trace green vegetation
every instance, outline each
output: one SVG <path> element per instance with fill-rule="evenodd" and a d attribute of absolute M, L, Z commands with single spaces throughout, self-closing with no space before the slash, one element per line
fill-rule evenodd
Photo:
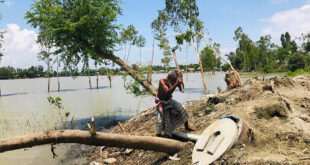
<path fill-rule="evenodd" d="M 235 32 L 234 40 L 238 43 L 237 49 L 227 55 L 229 60 L 236 69 L 246 72 L 250 72 L 254 71 L 265 72 L 269 73 L 272 72 L 286 72 L 288 71 L 293 72 L 299 69 L 303 69 L 307 70 L 310 66 L 310 51 L 309 47 L 310 43 L 310 34 L 303 36 L 303 40 L 301 45 L 298 45 L 296 41 L 292 39 L 289 33 L 282 34 L 280 40 L 281 41 L 280 45 L 271 42 L 271 36 L 267 35 L 265 36 L 261 36 L 259 40 L 255 42 L 250 39 L 247 34 L 242 31 L 242 28 L 239 27 Z"/>
<path fill-rule="evenodd" d="M 8 66 L 9 67 L 1 67 L 0 70 L 0 79 L 6 79 L 23 78 L 30 78 L 43 77 L 46 73 L 44 70 L 43 66 L 32 66 L 26 69 L 20 69 L 18 68 L 16 69 L 12 67 Z"/>
<path fill-rule="evenodd" d="M 18 69 L 10 67 L 4 67 L 0 68 L 0 79 L 45 77 L 54 76 L 95 76 L 97 71 L 101 75 L 123 74 L 125 73 L 133 78 L 133 88 L 128 86 L 128 89 L 140 89 L 139 85 L 142 85 L 149 93 L 155 94 L 153 85 L 146 80 L 145 74 L 149 69 L 141 63 L 142 56 L 141 49 L 145 46 L 146 40 L 133 25 L 125 27 L 116 21 L 121 13 L 120 2 L 117 0 L 91 0 L 87 1 L 83 0 L 68 1 L 52 0 L 37 0 L 33 4 L 30 10 L 27 12 L 25 17 L 32 26 L 38 30 L 38 41 L 44 49 L 39 53 L 39 59 L 47 64 L 47 71 L 44 71 L 43 66 L 35 66 L 25 69 Z M 165 4 L 164 8 L 158 11 L 158 15 L 153 21 L 151 25 L 154 37 L 163 53 L 163 57 L 161 61 L 164 66 L 152 66 L 154 72 L 163 72 L 176 68 L 170 66 L 172 57 L 176 57 L 175 51 L 180 49 L 185 45 L 194 47 L 200 62 L 199 64 L 183 65 L 178 66 L 183 70 L 197 71 L 201 70 L 202 79 L 206 80 L 202 71 L 222 70 L 225 71 L 230 68 L 228 64 L 222 62 L 219 55 L 219 44 L 208 44 L 199 52 L 200 41 L 204 38 L 204 24 L 199 18 L 199 10 L 196 1 L 190 0 L 165 0 Z M 280 44 L 276 44 L 271 41 L 271 35 L 261 36 L 258 41 L 253 41 L 239 26 L 234 33 L 234 39 L 237 43 L 236 50 L 226 55 L 231 64 L 237 69 L 243 72 L 262 72 L 266 73 L 275 72 L 287 72 L 291 75 L 309 71 L 310 65 L 310 34 L 306 34 L 302 36 L 302 42 L 297 42 L 292 38 L 288 32 L 281 35 L 280 40 Z M 137 67 L 127 65 L 132 45 L 140 49 L 140 65 Z M 168 38 L 168 32 L 173 32 L 175 40 L 175 45 L 170 45 Z M 122 59 L 114 53 L 122 49 L 124 52 Z M 91 69 L 89 63 L 93 61 L 97 69 Z M 57 68 L 54 72 L 52 68 L 54 63 L 57 63 Z M 114 68 L 114 64 L 120 65 L 120 69 L 109 69 Z M 63 66 L 62 71 L 58 72 L 58 66 Z M 3 37 L 2 32 L 0 32 L 0 41 Z M 81 72 L 78 66 L 83 66 Z M 97 66 L 105 66 L 98 69 Z"/>
<path fill-rule="evenodd" d="M 63 109 L 62 99 L 61 98 L 57 96 L 53 97 L 54 96 L 49 96 L 47 99 L 50 105 L 54 105 L 57 109 Z"/>
<path fill-rule="evenodd" d="M 66 112 L 63 105 L 63 101 L 61 97 L 57 96 L 48 96 L 47 99 L 50 105 L 54 107 L 59 118 L 59 122 L 58 120 L 55 124 L 55 128 L 63 129 L 68 128 L 74 129 L 74 119 L 73 115 L 70 122 L 68 122 L 68 118 L 70 117 L 70 112 Z"/>
<path fill-rule="evenodd" d="M 310 69 L 298 69 L 294 71 L 290 71 L 286 74 L 290 77 L 294 77 L 300 75 L 310 75 Z"/>
<path fill-rule="evenodd" d="M 221 68 L 221 59 L 218 57 L 217 56 L 215 50 L 216 49 L 218 48 L 218 44 L 215 44 L 210 46 L 208 44 L 200 53 L 200 58 L 202 62 L 203 68 L 205 71 L 209 71 L 220 70 Z"/>

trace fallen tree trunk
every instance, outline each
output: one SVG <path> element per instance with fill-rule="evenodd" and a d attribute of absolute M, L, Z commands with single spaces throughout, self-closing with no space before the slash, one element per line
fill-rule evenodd
<path fill-rule="evenodd" d="M 69 143 L 75 143 L 88 145 L 99 146 L 117 147 L 126 148 L 140 149 L 149 150 L 168 153 L 172 154 L 177 152 L 181 150 L 185 147 L 185 143 L 180 142 L 175 140 L 157 137 L 147 136 L 136 136 L 97 132 L 93 137 L 89 131 L 73 130 L 58 130 L 56 131 L 50 131 L 30 134 L 14 138 L 10 138 L 5 140 L 0 140 L 0 152 L 3 152 L 32 147 L 42 145 L 48 144 Z"/>
<path fill-rule="evenodd" d="M 156 96 L 156 92 L 157 94 L 155 87 L 151 84 L 145 79 L 139 75 L 137 71 L 130 67 L 127 63 L 117 56 L 116 56 L 112 54 L 112 55 L 107 56 L 106 59 L 108 59 L 112 61 L 117 64 L 125 71 L 134 79 L 142 85 L 146 90 L 147 91 L 154 96 Z"/>

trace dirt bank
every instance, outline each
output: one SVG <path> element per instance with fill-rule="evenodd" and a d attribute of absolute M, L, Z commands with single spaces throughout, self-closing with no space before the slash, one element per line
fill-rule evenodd
<path fill-rule="evenodd" d="M 232 114 L 241 117 L 254 131 L 255 139 L 253 144 L 240 144 L 236 145 L 219 160 L 215 164 L 310 164 L 310 77 L 300 77 L 291 78 L 271 78 L 266 80 L 256 79 L 252 79 L 245 82 L 242 87 L 220 93 L 211 101 L 206 96 L 199 100 L 186 103 L 185 105 L 192 122 L 197 129 L 196 133 L 201 133 L 210 123 L 224 115 Z M 159 164 L 168 165 L 191 164 L 191 155 L 193 144 L 188 142 L 188 148 L 179 153 L 180 160 L 177 161 L 169 160 L 167 154 L 148 151 L 98 147 L 88 154 L 90 162 L 95 161 L 101 164 L 107 158 L 114 158 L 117 160 L 115 164 L 138 165 Z M 154 135 L 155 113 L 153 108 L 143 112 L 126 122 L 115 127 L 110 131 L 117 133 L 139 135 Z"/>

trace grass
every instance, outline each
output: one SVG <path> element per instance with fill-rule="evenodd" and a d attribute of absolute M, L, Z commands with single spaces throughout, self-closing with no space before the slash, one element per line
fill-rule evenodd
<path fill-rule="evenodd" d="M 292 77 L 298 76 L 301 75 L 310 75 L 310 69 L 296 69 L 298 70 L 291 72 L 293 71 L 288 72 L 287 75 L 287 76 Z"/>

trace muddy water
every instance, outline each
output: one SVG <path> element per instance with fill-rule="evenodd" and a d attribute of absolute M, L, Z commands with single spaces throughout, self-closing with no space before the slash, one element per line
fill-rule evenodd
<path fill-rule="evenodd" d="M 57 109 L 49 104 L 47 100 L 47 96 L 59 96 L 62 98 L 65 111 L 70 112 L 70 118 L 74 118 L 79 128 L 83 128 L 86 122 L 91 116 L 95 116 L 100 127 L 104 127 L 110 124 L 115 120 L 122 120 L 139 112 L 148 107 L 153 106 L 153 98 L 149 96 L 144 96 L 136 97 L 127 93 L 123 86 L 124 83 L 122 77 L 117 76 L 113 77 L 112 84 L 112 88 L 109 88 L 109 84 L 107 78 L 103 76 L 99 78 L 99 89 L 93 89 L 89 89 L 88 81 L 88 77 L 78 77 L 74 78 L 68 77 L 64 78 L 60 78 L 61 88 L 61 92 L 56 92 L 57 88 L 57 83 L 56 79 L 52 79 L 52 88 L 53 92 L 47 94 L 47 79 L 0 80 L 0 85 L 3 95 L 0 99 L 0 138 L 2 139 L 24 134 L 54 129 L 59 122 L 59 115 Z M 56 153 L 59 154 L 57 158 L 53 160 L 50 150 L 50 146 L 42 146 L 24 150 L 13 151 L 0 154 L 0 164 L 5 165 L 52 164 L 50 165 L 63 164 L 61 160 L 65 159 L 64 155 L 69 149 L 71 145 L 57 145 Z M 182 102 L 199 98 L 203 93 L 203 91 L 200 77 L 198 73 L 191 73 L 183 75 L 186 87 L 185 93 L 176 92 L 173 97 Z M 209 88 L 210 92 L 215 92 L 218 87 L 225 89 L 224 77 L 224 73 L 208 74 L 207 75 Z M 165 74 L 155 74 L 153 80 L 157 86 L 159 78 L 165 77 Z M 92 86 L 96 88 L 96 77 L 92 77 Z M 76 160 L 75 164 L 81 164 L 82 160 Z"/>

